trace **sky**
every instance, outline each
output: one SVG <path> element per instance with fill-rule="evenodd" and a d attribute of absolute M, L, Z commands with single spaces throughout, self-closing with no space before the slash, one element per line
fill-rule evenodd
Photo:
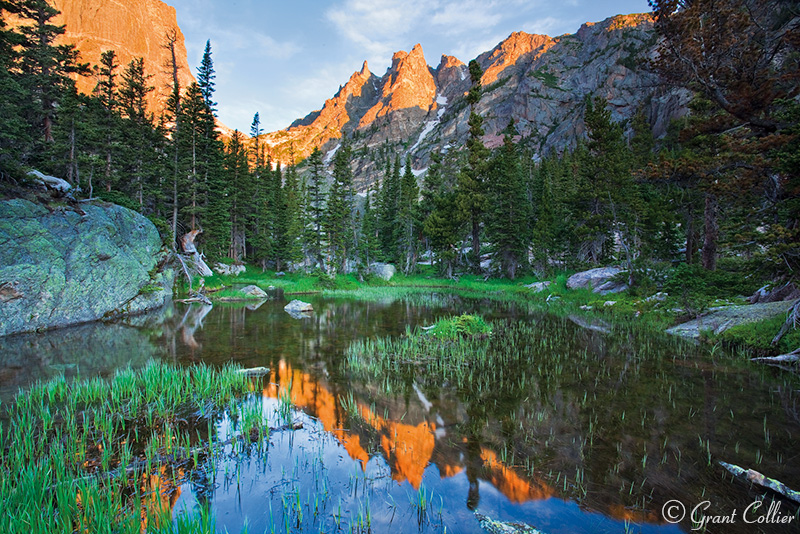
<path fill-rule="evenodd" d="M 206 41 L 210 39 L 216 75 L 216 99 L 220 121 L 229 127 L 249 133 L 254 114 L 258 112 L 265 133 L 285 128 L 295 120 L 321 108 L 366 60 L 372 73 L 382 76 L 390 66 L 393 53 L 399 50 L 409 51 L 417 43 L 421 44 L 428 64 L 435 69 L 442 54 L 453 55 L 465 63 L 495 46 L 513 32 L 518 31 L 556 36 L 577 31 L 583 22 L 597 22 L 614 15 L 650 11 L 646 0 L 392 0 L 163 0 L 176 8 L 178 23 L 185 36 L 189 63 L 194 68 L 200 64 Z"/>

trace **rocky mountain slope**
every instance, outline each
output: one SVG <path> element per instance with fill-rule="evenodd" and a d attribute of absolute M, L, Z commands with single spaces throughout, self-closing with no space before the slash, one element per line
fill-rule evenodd
<path fill-rule="evenodd" d="M 523 139 L 539 154 L 571 148 L 585 133 L 582 116 L 585 98 L 599 94 L 608 100 L 615 120 L 627 120 L 641 109 L 650 120 L 655 136 L 663 136 L 671 119 L 685 113 L 687 94 L 677 91 L 666 91 L 661 88 L 655 75 L 647 70 L 647 61 L 653 55 L 657 39 L 648 13 L 612 17 L 598 23 L 586 23 L 576 33 L 554 37 L 516 32 L 477 59 L 484 72 L 482 80 L 484 92 L 477 110 L 485 119 L 485 145 L 499 146 L 502 132 L 512 117 Z M 357 186 L 362 191 L 382 176 L 386 158 L 398 153 L 411 155 L 414 169 L 420 174 L 427 167 L 431 153 L 462 145 L 467 135 L 469 110 L 464 97 L 470 86 L 467 64 L 453 57 L 443 55 L 437 68 L 429 67 L 419 44 L 409 52 L 397 52 L 388 71 L 381 78 L 369 71 L 366 63 L 322 108 L 295 122 L 287 129 L 264 135 L 273 157 L 285 162 L 307 156 L 316 145 L 328 153 L 336 148 L 344 134 L 352 139 Z"/>
<path fill-rule="evenodd" d="M 172 86 L 172 76 L 166 67 L 170 54 L 163 46 L 167 34 L 174 32 L 176 57 L 179 68 L 179 80 L 182 87 L 187 87 L 195 80 L 187 59 L 184 37 L 177 23 L 176 9 L 159 0 L 51 0 L 51 5 L 61 12 L 52 22 L 66 27 L 66 33 L 58 39 L 58 44 L 74 44 L 80 53 L 80 61 L 94 65 L 99 64 L 101 54 L 108 50 L 115 50 L 120 67 L 116 74 L 121 75 L 125 67 L 135 57 L 144 57 L 146 73 L 152 76 L 149 83 L 156 89 L 149 94 L 148 104 L 151 111 L 157 114 L 163 109 Z M 94 77 L 78 77 L 76 82 L 79 91 L 90 94 L 97 83 Z"/>

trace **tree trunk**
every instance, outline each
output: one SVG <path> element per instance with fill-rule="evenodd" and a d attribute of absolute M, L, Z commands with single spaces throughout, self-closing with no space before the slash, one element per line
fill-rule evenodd
<path fill-rule="evenodd" d="M 719 231 L 717 217 L 717 209 L 718 205 L 716 196 L 711 193 L 707 193 L 705 197 L 704 230 L 704 240 L 702 256 L 703 268 L 711 271 L 716 270 L 717 243 Z"/>
<path fill-rule="evenodd" d="M 478 215 L 473 215 L 472 220 L 472 255 L 474 259 L 474 268 L 477 272 L 480 268 L 480 223 Z"/>
<path fill-rule="evenodd" d="M 688 208 L 686 215 L 686 239 L 685 260 L 687 264 L 691 265 L 693 261 L 694 257 L 695 240 L 694 237 L 694 217 L 691 208 Z"/>

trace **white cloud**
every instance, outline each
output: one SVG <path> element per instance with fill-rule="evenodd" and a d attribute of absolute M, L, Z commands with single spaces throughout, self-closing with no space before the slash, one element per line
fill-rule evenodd
<path fill-rule="evenodd" d="M 561 35 L 568 32 L 573 31 L 572 26 L 573 25 L 572 21 L 568 21 L 552 17 L 543 17 L 545 18 L 536 19 L 528 22 L 522 26 L 524 30 L 529 33 L 556 36 Z"/>
<path fill-rule="evenodd" d="M 483 2 L 470 1 L 466 2 L 453 2 L 443 3 L 433 14 L 430 18 L 430 22 L 435 25 L 440 26 L 442 31 L 448 35 L 459 34 L 494 27 L 502 20 L 502 12 L 498 2 Z"/>
<path fill-rule="evenodd" d="M 479 40 L 468 40 L 461 43 L 453 50 L 452 54 L 466 63 L 471 60 L 476 58 L 480 54 L 491 50 L 509 35 L 497 34 Z"/>
<path fill-rule="evenodd" d="M 463 58 L 471 58 L 495 45 L 508 34 L 508 30 L 498 30 L 502 26 L 516 27 L 520 18 L 525 15 L 530 15 L 540 2 L 536 0 L 341 0 L 326 12 L 326 17 L 342 37 L 356 45 L 371 63 L 384 64 L 393 52 L 402 49 L 406 50 L 416 42 L 441 41 L 441 36 L 454 37 L 462 43 L 445 52 Z"/>

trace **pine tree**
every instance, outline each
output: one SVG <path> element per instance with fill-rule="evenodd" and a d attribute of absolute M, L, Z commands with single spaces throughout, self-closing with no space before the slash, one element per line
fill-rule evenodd
<path fill-rule="evenodd" d="M 105 165 L 104 178 L 106 190 L 109 191 L 116 186 L 118 179 L 113 172 L 113 160 L 118 142 L 117 137 L 119 130 L 118 117 L 117 76 L 116 71 L 118 67 L 116 60 L 116 54 L 114 50 L 108 50 L 101 54 L 100 65 L 95 67 L 95 75 L 98 81 L 94 89 L 94 94 L 103 108 L 103 112 L 101 125 L 105 135 L 103 151 L 105 159 Z"/>
<path fill-rule="evenodd" d="M 309 257 L 320 269 L 325 270 L 325 264 L 323 254 L 323 220 L 325 213 L 325 180 L 322 154 L 318 147 L 315 147 L 308 159 L 310 173 L 306 186 L 306 208 L 308 225 L 306 231 L 307 253 Z"/>
<path fill-rule="evenodd" d="M 574 212 L 581 221 L 579 235 L 582 242 L 579 258 L 598 263 L 611 259 L 617 237 L 629 262 L 633 259 L 637 212 L 639 205 L 639 194 L 631 174 L 630 154 L 624 139 L 621 124 L 612 121 L 605 99 L 598 97 L 593 100 L 586 99 L 585 121 L 589 137 L 586 151 L 580 163 L 580 184 L 574 199 Z"/>
<path fill-rule="evenodd" d="M 333 182 L 328 197 L 325 216 L 324 231 L 327 237 L 330 262 L 329 269 L 333 272 L 346 272 L 349 255 L 354 245 L 352 231 L 353 224 L 354 196 L 352 177 L 352 171 L 350 166 L 351 156 L 350 144 L 345 139 L 334 156 Z"/>
<path fill-rule="evenodd" d="M 294 165 L 290 165 L 286 170 L 281 196 L 285 204 L 285 210 L 281 211 L 286 221 L 281 225 L 286 228 L 284 233 L 278 235 L 279 244 L 278 248 L 281 252 L 277 259 L 283 265 L 299 264 L 303 259 L 303 210 L 302 193 L 298 181 L 297 170 Z"/>
<path fill-rule="evenodd" d="M 423 221 L 423 232 L 429 242 L 441 274 L 448 278 L 452 277 L 458 254 L 458 246 L 462 237 L 462 229 L 464 225 L 464 219 L 459 217 L 458 198 L 455 173 L 448 172 L 443 165 L 441 156 L 437 154 L 432 157 L 432 162 L 426 175 L 423 190 L 423 201 L 427 215 Z"/>
<path fill-rule="evenodd" d="M 247 152 L 242 134 L 235 130 L 227 146 L 225 162 L 227 189 L 230 200 L 230 209 L 229 216 L 231 232 L 229 242 L 229 257 L 235 261 L 243 261 L 246 257 L 246 231 L 249 214 L 252 208 L 253 191 L 252 182 L 248 167 Z"/>
<path fill-rule="evenodd" d="M 206 132 L 206 122 L 205 115 L 208 111 L 200 89 L 198 83 L 192 83 L 183 97 L 179 120 L 181 126 L 177 143 L 180 156 L 179 187 L 181 195 L 181 204 L 180 217 L 187 225 L 190 230 L 198 230 L 206 208 L 207 182 L 201 168 L 203 138 Z"/>
<path fill-rule="evenodd" d="M 197 83 L 201 90 L 202 95 L 206 105 L 213 114 L 216 110 L 216 102 L 213 101 L 213 94 L 215 90 L 215 71 L 213 66 L 212 53 L 209 39 L 206 44 L 200 66 L 198 68 Z"/>
<path fill-rule="evenodd" d="M 503 147 L 494 159 L 490 170 L 491 186 L 489 207 L 487 215 L 487 235 L 495 249 L 494 257 L 496 262 L 507 277 L 514 280 L 519 265 L 527 263 L 527 240 L 528 204 L 522 179 L 519 158 L 513 137 L 516 132 L 512 122 L 505 131 Z"/>
<path fill-rule="evenodd" d="M 69 75 L 89 73 L 86 65 L 78 63 L 78 54 L 74 46 L 54 44 L 55 39 L 65 32 L 64 26 L 56 26 L 50 22 L 59 12 L 45 0 L 18 0 L 14 5 L 18 16 L 26 22 L 17 29 L 21 38 L 17 43 L 20 47 L 18 67 L 20 84 L 32 100 L 24 108 L 27 120 L 34 133 L 31 138 L 48 143 L 53 141 L 53 124 L 57 114 L 58 104 L 64 93 L 75 85 Z M 26 156 L 33 155 L 29 147 Z"/>
<path fill-rule="evenodd" d="M 361 222 L 359 248 L 359 256 L 362 266 L 368 269 L 370 264 L 377 258 L 379 251 L 376 211 L 372 207 L 373 201 L 371 188 L 368 187 L 366 195 L 363 214 L 361 218 Z"/>
<path fill-rule="evenodd" d="M 119 107 L 124 119 L 120 124 L 121 135 L 126 141 L 121 147 L 123 160 L 128 162 L 127 172 L 131 178 L 131 193 L 142 211 L 145 205 L 145 198 L 150 199 L 159 194 L 154 189 L 155 184 L 153 167 L 158 158 L 152 149 L 157 142 L 151 116 L 147 112 L 147 95 L 155 89 L 148 85 L 151 76 L 145 75 L 144 58 L 133 58 L 123 73 L 118 95 Z"/>
<path fill-rule="evenodd" d="M 485 184 L 485 174 L 490 151 L 484 146 L 482 138 L 484 134 L 483 125 L 483 119 L 477 112 L 477 106 L 482 92 L 481 83 L 482 71 L 476 60 L 472 60 L 469 64 L 469 69 L 472 86 L 466 99 L 471 109 L 470 116 L 468 120 L 469 130 L 469 136 L 467 142 L 468 160 L 459 173 L 458 202 L 459 208 L 470 221 L 472 249 L 471 256 L 472 265 L 474 270 L 480 270 L 480 257 L 481 251 L 480 238 L 481 226 L 486 205 Z"/>
<path fill-rule="evenodd" d="M 392 166 L 391 161 L 387 162 L 387 167 L 379 196 L 379 204 L 378 227 L 380 246 L 384 261 L 398 262 L 398 247 L 401 230 L 397 225 L 400 196 L 401 192 L 400 159 L 397 155 Z"/>
<path fill-rule="evenodd" d="M 417 260 L 417 246 L 419 225 L 418 218 L 418 212 L 419 190 L 416 178 L 412 171 L 410 157 L 406 159 L 405 169 L 401 183 L 400 199 L 398 208 L 397 227 L 400 232 L 398 243 L 398 250 L 404 273 L 409 274 L 413 271 Z"/>

